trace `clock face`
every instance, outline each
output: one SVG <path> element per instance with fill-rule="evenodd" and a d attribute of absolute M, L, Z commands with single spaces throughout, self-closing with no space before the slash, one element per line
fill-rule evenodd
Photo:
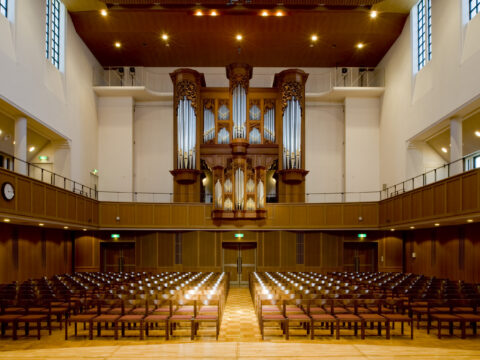
<path fill-rule="evenodd" d="M 2 196 L 3 196 L 5 200 L 9 201 L 13 199 L 15 195 L 15 190 L 12 184 L 8 182 L 5 182 L 2 186 Z"/>

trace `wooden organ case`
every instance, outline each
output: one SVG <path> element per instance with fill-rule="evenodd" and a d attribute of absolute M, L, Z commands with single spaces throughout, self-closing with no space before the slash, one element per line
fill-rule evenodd
<path fill-rule="evenodd" d="M 268 200 L 282 202 L 305 202 L 305 151 L 305 85 L 308 75 L 301 70 L 295 69 L 286 70 L 276 74 L 272 88 L 250 88 L 249 83 L 252 76 L 252 66 L 236 63 L 226 66 L 226 75 L 229 80 L 229 88 L 205 87 L 204 75 L 190 69 L 178 69 L 170 75 L 174 85 L 174 159 L 175 169 L 171 171 L 174 178 L 174 202 L 212 202 L 212 218 L 216 220 L 266 219 L 266 204 Z"/>

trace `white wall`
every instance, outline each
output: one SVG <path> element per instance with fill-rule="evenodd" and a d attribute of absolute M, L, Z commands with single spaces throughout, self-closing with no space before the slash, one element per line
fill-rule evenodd
<path fill-rule="evenodd" d="M 130 97 L 101 97 L 98 102 L 98 118 L 99 122 L 98 133 L 98 162 L 99 180 L 98 187 L 99 191 L 133 192 L 133 120 L 134 100 Z M 103 194 L 100 200 L 126 201 L 131 200 L 131 195 L 123 197 L 117 197 L 114 195 Z"/>
<path fill-rule="evenodd" d="M 476 16 L 472 21 L 465 25 L 462 18 L 462 1 L 436 0 L 432 2 L 432 60 L 414 76 L 412 54 L 412 35 L 410 19 L 406 23 L 401 35 L 378 66 L 385 68 L 386 88 L 382 101 L 380 127 L 380 153 L 381 183 L 393 184 L 402 181 L 411 176 L 418 170 L 419 166 L 410 160 L 407 140 L 414 137 L 426 129 L 443 120 L 466 104 L 480 96 L 480 73 L 478 69 L 480 62 L 480 16 Z"/>
<path fill-rule="evenodd" d="M 379 113 L 380 103 L 378 98 L 345 98 L 345 191 L 349 193 L 355 192 L 380 191 L 379 144 Z M 377 194 L 366 195 L 348 194 L 347 200 L 357 201 L 378 200 Z"/>
<path fill-rule="evenodd" d="M 62 174 L 84 184 L 89 184 L 89 172 L 97 166 L 97 128 L 96 99 L 91 86 L 93 74 L 92 70 L 98 63 L 76 33 L 70 17 L 66 15 L 66 47 L 64 72 L 58 71 L 45 57 L 45 0 L 15 0 L 15 17 L 12 23 L 0 15 L 0 97 L 15 106 L 40 123 L 69 140 L 72 166 L 64 168 L 72 172 Z"/>
<path fill-rule="evenodd" d="M 173 169 L 173 102 L 157 103 L 139 103 L 135 106 L 134 125 L 134 187 L 136 192 L 142 192 L 163 193 L 154 196 L 149 194 L 138 195 L 138 199 L 144 201 L 156 201 L 169 202 L 171 198 L 169 194 L 173 192 L 173 178 L 169 171 Z"/>

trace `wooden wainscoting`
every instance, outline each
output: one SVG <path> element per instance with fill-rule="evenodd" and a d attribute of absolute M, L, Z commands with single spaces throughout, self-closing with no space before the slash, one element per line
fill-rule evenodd
<path fill-rule="evenodd" d="M 10 217 L 16 217 L 27 220 L 32 219 L 47 221 L 54 223 L 92 227 L 98 227 L 98 202 L 94 200 L 37 180 L 0 168 L 0 186 L 5 182 L 9 182 L 13 184 L 15 188 L 15 196 L 13 200 L 7 201 L 0 195 L 0 213 Z"/>
<path fill-rule="evenodd" d="M 63 230 L 47 229 L 41 229 L 33 227 L 21 226 L 0 223 L 0 283 L 8 283 L 14 281 L 23 281 L 29 278 L 38 278 L 44 276 L 50 277 L 55 274 L 71 272 L 72 268 L 72 246 L 71 233 Z"/>

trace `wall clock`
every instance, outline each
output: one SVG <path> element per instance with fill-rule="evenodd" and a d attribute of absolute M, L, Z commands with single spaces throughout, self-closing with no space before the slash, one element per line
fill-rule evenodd
<path fill-rule="evenodd" d="M 3 198 L 8 201 L 10 201 L 14 198 L 15 194 L 15 190 L 13 185 L 9 182 L 4 182 L 1 190 Z"/>

